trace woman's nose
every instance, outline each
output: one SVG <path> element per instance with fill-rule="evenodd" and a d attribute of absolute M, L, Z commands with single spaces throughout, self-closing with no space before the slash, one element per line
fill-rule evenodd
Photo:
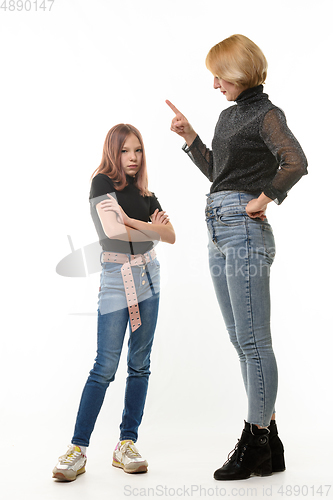
<path fill-rule="evenodd" d="M 219 81 L 217 77 L 214 77 L 214 81 L 213 85 L 214 89 L 220 88 L 220 86 Z"/>

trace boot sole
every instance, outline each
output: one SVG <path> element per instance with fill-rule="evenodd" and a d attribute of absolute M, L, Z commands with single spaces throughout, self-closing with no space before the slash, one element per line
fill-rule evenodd
<path fill-rule="evenodd" d="M 274 473 L 272 472 L 263 473 L 259 471 L 256 471 L 252 473 L 250 477 L 256 476 L 259 477 L 267 477 L 272 475 Z"/>

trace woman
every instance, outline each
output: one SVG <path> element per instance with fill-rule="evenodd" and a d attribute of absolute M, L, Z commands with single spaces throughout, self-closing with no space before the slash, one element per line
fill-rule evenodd
<path fill-rule="evenodd" d="M 157 318 L 159 301 L 159 265 L 153 243 L 160 240 L 173 244 L 176 240 L 173 227 L 154 194 L 149 191 L 144 148 L 141 135 L 135 127 L 125 124 L 120 124 L 113 127 L 106 136 L 101 164 L 93 174 L 90 195 L 91 213 L 103 251 L 101 281 L 98 309 L 98 347 L 95 362 L 84 388 L 77 416 L 72 444 L 53 470 L 53 477 L 66 481 L 76 480 L 77 475 L 85 472 L 86 452 L 95 423 L 103 402 L 106 390 L 115 377 L 127 325 L 130 331 L 127 362 L 128 372 L 119 441 L 113 453 L 113 465 L 129 473 L 146 472 L 148 463 L 139 453 L 135 445 L 144 409 L 149 377 L 150 355 Z"/>
<path fill-rule="evenodd" d="M 248 415 L 242 435 L 231 456 L 214 474 L 216 480 L 246 479 L 253 474 L 265 476 L 285 469 L 283 446 L 277 434 L 274 405 L 277 391 L 277 370 L 270 333 L 270 314 L 269 275 L 275 252 L 274 236 L 265 214 L 268 203 L 274 200 L 278 205 L 284 200 L 289 190 L 307 171 L 307 161 L 299 144 L 287 126 L 284 113 L 270 102 L 263 90 L 267 72 L 267 62 L 260 48 L 243 35 L 233 35 L 214 46 L 207 55 L 206 65 L 214 76 L 214 88 L 219 89 L 228 101 L 235 101 L 236 105 L 229 107 L 221 113 L 216 127 L 211 150 L 206 147 L 185 117 L 170 101 L 166 101 L 176 115 L 172 120 L 171 129 L 186 140 L 183 148 L 197 166 L 212 183 L 207 202 L 206 215 L 209 237 L 209 258 L 211 275 L 218 300 L 230 338 L 239 356 L 242 374 L 248 399 Z"/>

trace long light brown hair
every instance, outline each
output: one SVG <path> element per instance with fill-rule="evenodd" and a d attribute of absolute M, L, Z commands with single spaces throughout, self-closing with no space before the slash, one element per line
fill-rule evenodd
<path fill-rule="evenodd" d="M 152 194 L 148 189 L 148 177 L 146 163 L 146 157 L 142 137 L 139 131 L 133 126 L 129 124 L 125 124 L 121 123 L 112 127 L 107 134 L 104 144 L 102 158 L 100 165 L 92 174 L 91 179 L 96 175 L 100 173 L 107 175 L 112 181 L 116 190 L 123 190 L 128 183 L 126 179 L 126 175 L 121 165 L 121 153 L 124 144 L 127 138 L 130 134 L 134 134 L 138 139 L 141 145 L 142 153 L 142 160 L 141 167 L 135 177 L 134 183 L 139 190 L 142 196 L 149 196 Z"/>

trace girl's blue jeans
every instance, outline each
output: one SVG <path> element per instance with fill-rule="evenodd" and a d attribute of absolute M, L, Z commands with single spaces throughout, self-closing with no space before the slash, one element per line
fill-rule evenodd
<path fill-rule="evenodd" d="M 158 313 L 160 284 L 159 263 L 156 259 L 143 266 L 133 266 L 132 271 L 138 299 L 142 325 L 133 332 L 131 330 L 128 311 L 121 272 L 121 264 L 115 263 L 103 263 L 102 267 L 98 314 L 97 354 L 94 365 L 83 390 L 76 421 L 72 443 L 82 446 L 89 446 L 90 437 L 103 402 L 107 388 L 114 379 L 118 366 L 126 330 L 129 324 L 129 334 L 127 364 L 127 373 L 124 407 L 120 429 L 120 440 L 129 439 L 136 441 L 138 436 L 138 429 L 142 419 L 146 397 L 150 372 L 150 357 Z"/>
<path fill-rule="evenodd" d="M 272 345 L 270 326 L 270 269 L 275 253 L 275 245 L 272 230 L 267 220 L 252 219 L 247 214 L 245 209 L 248 202 L 256 196 L 243 192 L 221 191 L 207 196 L 206 219 L 209 236 L 209 265 L 215 291 L 230 339 L 238 354 L 240 362 L 242 375 L 248 399 L 248 422 L 265 427 L 269 425 L 274 409 L 277 391 L 277 367 Z"/>

